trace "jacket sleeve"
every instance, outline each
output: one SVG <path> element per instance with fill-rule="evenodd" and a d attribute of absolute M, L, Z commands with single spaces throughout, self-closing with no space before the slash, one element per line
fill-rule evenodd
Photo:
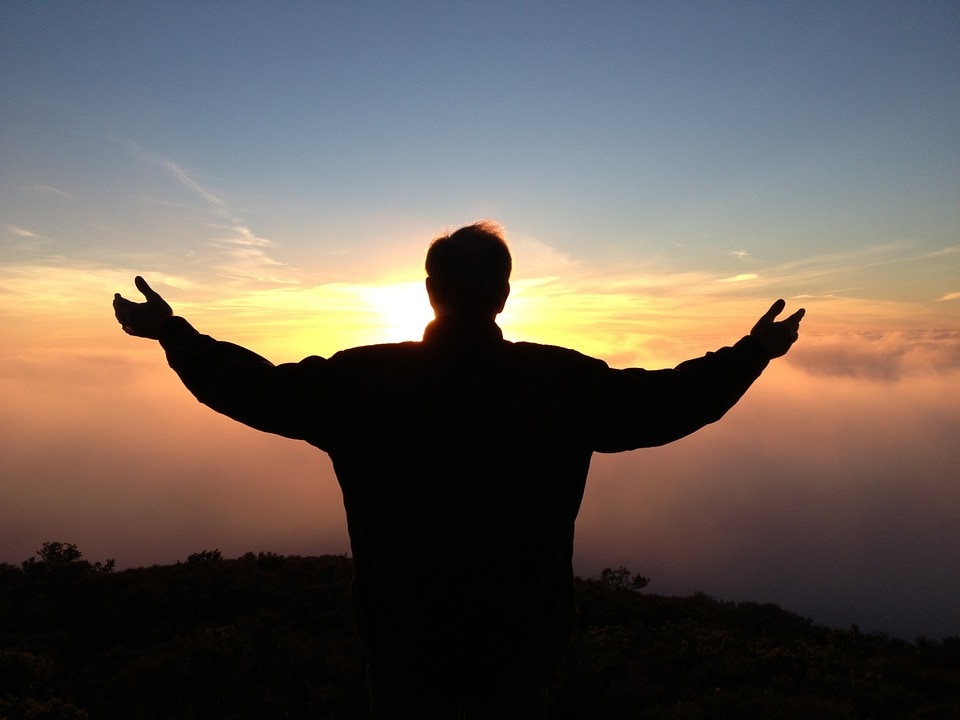
<path fill-rule="evenodd" d="M 594 449 L 600 452 L 616 452 L 665 444 L 683 437 L 721 418 L 742 396 L 770 362 L 762 345 L 755 339 L 747 336 L 734 345 L 682 363 L 673 369 L 656 370 L 630 369 L 608 369 L 600 381 L 599 400 L 595 408 L 596 430 Z"/>
<path fill-rule="evenodd" d="M 216 411 L 253 428 L 291 438 L 316 442 L 323 433 L 321 428 L 323 413 L 319 412 L 326 359 L 318 357 L 309 357 L 297 363 L 274 364 L 254 352 L 232 343 L 220 341 L 198 332 L 184 318 L 172 317 L 162 325 L 159 339 L 170 365 L 190 392 L 202 403 Z"/>

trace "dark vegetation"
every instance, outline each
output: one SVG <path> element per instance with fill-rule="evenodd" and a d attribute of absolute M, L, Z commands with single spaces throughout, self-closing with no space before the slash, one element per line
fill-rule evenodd
<path fill-rule="evenodd" d="M 0 720 L 304 718 L 342 720 L 366 717 L 364 661 L 349 610 L 351 562 L 346 556 L 286 557 L 262 552 L 227 561 L 216 551 L 196 553 L 183 563 L 113 572 L 113 563 L 89 563 L 72 544 L 47 543 L 37 556 L 17 566 L 0 564 Z M 827 629 L 773 605 L 725 603 L 701 594 L 683 598 L 642 594 L 648 579 L 621 569 L 604 571 L 599 580 L 578 580 L 581 615 L 578 629 L 552 689 L 550 717 L 556 720 L 626 718 L 680 719 L 753 718 L 802 719 L 899 718 L 916 720 L 960 717 L 960 638 L 912 643 L 850 630 Z"/>

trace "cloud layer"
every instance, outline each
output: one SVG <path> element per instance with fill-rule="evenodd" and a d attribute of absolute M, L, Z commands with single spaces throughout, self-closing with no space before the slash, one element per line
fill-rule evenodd
<path fill-rule="evenodd" d="M 960 627 L 960 609 L 955 604 L 951 582 L 960 570 L 960 492 L 955 479 L 960 453 L 955 439 L 960 416 L 960 369 L 917 371 L 893 381 L 887 376 L 838 376 L 831 371 L 816 376 L 785 364 L 771 368 L 739 405 L 720 423 L 672 446 L 597 460 L 581 517 L 579 542 L 581 567 L 588 570 L 619 562 L 654 579 L 650 590 L 669 593 L 702 590 L 727 599 L 772 601 L 828 624 L 886 631 L 903 637 L 955 635 Z"/>
<path fill-rule="evenodd" d="M 955 437 L 960 421 L 960 340 L 955 333 L 894 333 L 872 336 L 852 334 L 806 338 L 787 359 L 774 364 L 740 404 L 721 422 L 672 446 L 595 459 L 578 528 L 577 570 L 588 576 L 621 563 L 654 579 L 649 590 L 669 594 L 702 590 L 726 599 L 772 601 L 828 624 L 886 631 L 903 637 L 956 635 L 960 628 L 960 613 L 954 604 L 952 580 L 960 573 L 960 491 L 954 479 L 960 456 Z M 191 552 L 217 547 L 229 557 L 254 549 L 298 554 L 348 551 L 339 491 L 326 456 L 302 444 L 264 435 L 235 424 L 197 404 L 169 370 L 156 346 L 114 333 L 88 348 L 49 340 L 15 351 L 7 344 L 0 366 L 0 446 L 0 489 L 2 561 L 20 562 L 50 539 L 77 543 L 90 559 L 116 558 L 121 567 L 183 560 Z"/>

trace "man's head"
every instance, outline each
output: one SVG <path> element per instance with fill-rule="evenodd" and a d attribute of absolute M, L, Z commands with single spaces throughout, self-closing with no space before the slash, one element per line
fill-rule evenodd
<path fill-rule="evenodd" d="M 509 278 L 512 266 L 511 256 L 499 225 L 490 221 L 482 221 L 434 239 L 426 255 L 427 291 L 436 315 L 466 315 L 495 317 L 503 308 L 510 291 Z"/>

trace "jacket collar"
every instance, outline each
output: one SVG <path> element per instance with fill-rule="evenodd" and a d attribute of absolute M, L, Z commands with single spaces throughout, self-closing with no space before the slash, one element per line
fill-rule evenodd
<path fill-rule="evenodd" d="M 492 318 L 480 316 L 445 315 L 436 319 L 426 326 L 423 337 L 424 343 L 431 344 L 435 343 L 460 345 L 465 344 L 483 344 L 502 341 L 503 337 L 501 330 Z"/>

